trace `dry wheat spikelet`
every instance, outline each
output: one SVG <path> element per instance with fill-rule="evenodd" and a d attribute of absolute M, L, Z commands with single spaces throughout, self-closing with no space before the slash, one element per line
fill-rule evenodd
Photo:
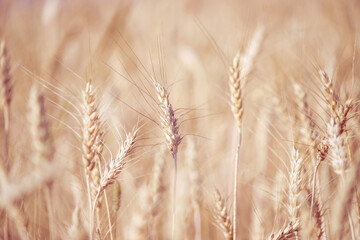
<path fill-rule="evenodd" d="M 100 197 L 105 188 L 115 182 L 118 175 L 120 174 L 127 162 L 127 158 L 131 155 L 132 151 L 133 151 L 136 140 L 137 133 L 137 129 L 132 132 L 126 134 L 126 138 L 121 145 L 121 146 L 117 155 L 115 158 L 111 159 L 108 165 L 105 169 L 101 176 L 100 185 L 97 192 L 97 196 Z"/>
<path fill-rule="evenodd" d="M 16 226 L 21 239 L 25 239 L 28 234 L 29 219 L 26 215 L 26 214 L 13 202 L 20 198 L 15 198 L 15 200 L 14 199 L 6 200 L 1 203 L 1 200 L 0 203 L 0 208 L 1 208 L 5 209 L 7 214 L 8 214 L 10 219 L 14 222 Z M 1 192 L 0 197 L 1 199 L 2 194 L 6 194 L 3 189 L 8 187 L 9 183 L 9 181 L 1 165 L 0 166 L 0 186 Z M 11 187 L 10 188 L 12 191 Z"/>
<path fill-rule="evenodd" d="M 155 240 L 160 237 L 162 230 L 162 223 L 164 215 L 162 207 L 165 201 L 166 183 L 165 172 L 165 155 L 167 148 L 166 146 L 162 145 L 160 150 L 155 154 L 150 185 L 151 199 L 150 207 L 151 219 L 151 223 L 152 235 Z"/>
<path fill-rule="evenodd" d="M 9 107 L 11 101 L 12 93 L 12 87 L 10 73 L 10 59 L 6 48 L 5 41 L 1 41 L 0 44 L 0 85 L 1 83 L 0 92 L 0 96 L 1 94 L 0 101 L 0 105 L 2 108 Z"/>
<path fill-rule="evenodd" d="M 30 110 L 29 117 L 31 134 L 36 156 L 34 161 L 36 164 L 40 164 L 46 161 L 50 161 L 53 159 L 54 151 L 53 139 L 50 133 L 49 124 L 46 113 L 45 102 L 44 95 L 40 91 L 38 86 L 34 85 L 30 91 L 29 106 Z"/>
<path fill-rule="evenodd" d="M 179 127 L 172 106 L 169 101 L 169 95 L 166 89 L 158 82 L 154 81 L 154 85 L 160 105 L 161 112 L 160 119 L 162 130 L 166 138 L 168 148 L 174 157 L 177 153 L 179 144 L 181 143 L 182 139 L 179 133 Z"/>
<path fill-rule="evenodd" d="M 215 202 L 214 213 L 214 217 L 216 221 L 216 225 L 220 228 L 223 233 L 224 237 L 228 240 L 232 240 L 233 238 L 233 229 L 230 217 L 229 217 L 227 208 L 226 207 L 225 202 L 220 193 L 218 189 L 215 188 L 214 192 Z"/>
<path fill-rule="evenodd" d="M 296 223 L 289 222 L 291 223 L 287 224 L 282 228 L 275 234 L 270 235 L 268 238 L 268 240 L 282 240 L 295 239 L 297 235 L 297 233 L 300 229 L 299 226 L 300 226 L 299 222 L 294 222 Z"/>

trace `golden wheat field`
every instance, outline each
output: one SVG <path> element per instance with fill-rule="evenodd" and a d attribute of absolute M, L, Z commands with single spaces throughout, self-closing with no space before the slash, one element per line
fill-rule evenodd
<path fill-rule="evenodd" d="M 85 239 L 134 240 L 147 239 L 196 240 L 207 239 L 246 240 L 319 239 L 323 240 L 360 239 L 360 135 L 359 101 L 360 97 L 360 45 L 359 41 L 360 5 L 359 0 L 309 0 L 297 1 L 275 0 L 109 0 L 103 1 L 87 0 L 0 0 L 0 239 Z"/>

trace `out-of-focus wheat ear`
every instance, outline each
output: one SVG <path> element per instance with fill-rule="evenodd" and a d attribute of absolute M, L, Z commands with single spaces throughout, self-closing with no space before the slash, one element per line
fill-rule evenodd
<path fill-rule="evenodd" d="M 249 74 L 253 71 L 255 59 L 257 56 L 260 50 L 261 44 L 263 40 L 264 37 L 265 27 L 261 25 L 259 25 L 255 30 L 245 50 L 241 55 L 240 64 L 241 73 L 240 74 L 240 79 L 242 79 L 247 78 Z"/>
<path fill-rule="evenodd" d="M 70 239 L 75 240 L 85 240 L 87 236 L 82 224 L 81 213 L 81 205 L 82 207 L 81 198 L 81 193 L 80 195 L 81 187 L 80 183 L 78 180 L 75 176 L 73 176 L 72 187 L 71 186 L 72 192 L 74 197 L 75 207 L 72 213 L 72 218 L 71 225 L 68 230 L 68 234 Z"/>
<path fill-rule="evenodd" d="M 35 164 L 39 165 L 45 162 L 52 162 L 54 155 L 54 146 L 52 137 L 50 133 L 50 127 L 47 118 L 44 95 L 40 91 L 38 86 L 34 85 L 31 90 L 30 94 L 29 103 L 30 111 L 29 116 L 32 139 L 35 151 L 35 158 L 34 160 Z M 54 219 L 52 203 L 51 188 L 50 184 L 43 189 L 46 201 L 49 219 L 49 232 L 50 234 L 49 239 L 53 239 L 55 231 L 54 227 Z"/>
<path fill-rule="evenodd" d="M 165 198 L 164 199 L 164 194 L 166 190 L 165 179 L 165 155 L 166 147 L 162 146 L 160 150 L 155 154 L 151 180 L 151 192 L 152 196 L 151 203 L 151 211 L 152 223 L 151 221 L 152 229 L 152 236 L 156 239 L 161 233 L 161 219 L 161 206 L 163 206 Z"/>
<path fill-rule="evenodd" d="M 313 160 L 313 164 L 315 165 L 316 151 L 315 146 L 315 142 L 317 138 L 317 134 L 315 130 L 315 125 L 311 118 L 312 118 L 312 113 L 308 104 L 306 92 L 303 89 L 299 84 L 295 83 L 294 86 L 294 91 L 296 98 L 296 102 L 298 106 L 300 114 L 299 113 L 300 126 L 300 130 L 299 130 L 302 138 L 299 140 L 303 143 L 309 146 L 309 151 L 311 155 L 311 159 Z"/>
<path fill-rule="evenodd" d="M 132 240 L 138 240 L 149 239 L 148 226 L 149 216 L 150 218 L 151 212 L 151 206 L 147 203 L 151 202 L 151 197 L 149 193 L 148 189 L 146 186 L 142 186 L 138 191 L 139 195 L 139 199 L 138 200 L 139 206 L 135 212 L 133 213 L 131 218 L 130 225 L 128 228 L 128 237 L 125 239 Z"/>
<path fill-rule="evenodd" d="M 38 165 L 47 161 L 52 161 L 54 154 L 54 148 L 53 141 L 52 137 L 50 133 L 50 127 L 47 118 L 44 95 L 39 91 L 39 86 L 34 85 L 30 91 L 29 106 L 30 110 L 29 114 L 30 128 L 32 137 L 32 141 L 35 149 L 35 155 L 34 162 Z"/>
<path fill-rule="evenodd" d="M 27 176 L 23 177 L 16 182 L 9 182 L 5 185 L 2 185 L 0 199 L 0 206 L 5 206 L 10 203 L 14 202 L 23 198 L 44 187 L 49 185 L 57 177 L 61 171 L 64 171 L 64 167 L 58 163 L 54 162 L 49 162 L 51 163 L 46 162 L 37 168 L 31 171 Z"/>
<path fill-rule="evenodd" d="M 299 222 L 293 223 L 291 222 L 287 224 L 282 228 L 275 234 L 271 234 L 267 239 L 270 240 L 285 240 L 292 239 L 296 238 L 297 234 L 298 233 L 300 229 L 300 225 Z"/>
<path fill-rule="evenodd" d="M 15 200 L 10 198 L 10 200 L 0 201 L 0 204 L 1 208 L 5 209 L 7 214 L 4 220 L 4 221 L 8 221 L 7 217 L 8 214 L 10 218 L 14 223 L 17 228 L 20 239 L 27 239 L 28 231 L 28 219 L 24 212 L 22 211 L 14 204 Z M 4 191 L 4 187 L 6 189 L 9 185 L 8 179 L 5 173 L 3 168 L 0 164 L 0 187 L 2 194 L 6 194 L 6 191 Z M 4 233 L 2 234 L 9 234 L 8 229 L 9 231 L 8 227 L 4 226 Z M 16 190 L 15 193 L 16 195 Z M 20 198 L 15 198 L 18 199 Z M 5 235 L 4 238 L 5 240 Z"/>
<path fill-rule="evenodd" d="M 10 69 L 10 58 L 8 54 L 4 39 L 0 43 L 0 86 L 1 84 L 0 91 L 0 106 L 4 113 L 4 133 L 5 131 L 4 140 L 4 146 L 5 162 L 4 167 L 6 174 L 9 170 L 9 161 L 8 157 L 10 128 L 9 126 L 10 122 L 10 105 L 12 97 L 12 89 L 13 87 L 11 82 Z"/>
<path fill-rule="evenodd" d="M 1 91 L 1 99 L 0 103 L 2 108 L 9 107 L 11 101 L 12 95 L 12 86 L 10 74 L 10 57 L 9 57 L 5 43 L 5 41 L 1 41 L 0 44 L 0 63 Z"/>
<path fill-rule="evenodd" d="M 294 147 L 292 150 L 291 155 L 290 167 L 289 178 L 289 193 L 288 191 L 289 196 L 289 200 L 287 208 L 288 208 L 290 218 L 290 222 L 295 223 L 293 224 L 300 222 L 300 212 L 299 212 L 301 204 L 300 205 L 301 200 L 300 198 L 301 190 L 301 186 L 303 179 L 302 180 L 301 170 L 303 163 L 303 159 L 300 155 L 299 151 Z"/>
<path fill-rule="evenodd" d="M 287 201 L 287 195 L 285 189 L 287 189 L 287 179 L 285 175 L 282 171 L 277 171 L 274 177 L 274 183 L 272 189 L 272 190 L 274 194 L 274 203 L 273 207 L 276 215 L 279 219 L 283 218 L 283 213 L 286 212 L 285 206 Z M 276 224 L 280 223 L 277 220 Z"/>
<path fill-rule="evenodd" d="M 215 217 L 217 228 L 218 226 L 223 233 L 223 234 L 226 240 L 232 240 L 233 238 L 233 227 L 230 218 L 228 214 L 228 209 L 227 209 L 225 201 L 221 195 L 218 189 L 215 189 L 214 192 L 215 202 L 214 213 L 214 219 Z"/>
<path fill-rule="evenodd" d="M 318 70 L 320 77 L 321 81 L 323 85 L 323 88 L 325 92 L 325 99 L 329 107 L 332 116 L 336 116 L 337 108 L 337 101 L 338 103 L 337 97 L 333 89 L 333 83 L 332 81 L 326 73 L 326 72 L 321 69 Z"/>
<path fill-rule="evenodd" d="M 345 234 L 346 222 L 349 222 L 351 229 L 352 227 L 352 220 L 350 215 L 353 204 L 353 199 L 356 187 L 356 183 L 358 183 L 360 179 L 360 161 L 354 161 L 348 172 L 345 177 L 343 174 L 343 180 L 342 184 L 339 184 L 337 199 L 334 200 L 333 204 L 332 227 L 332 236 L 334 236 L 333 240 L 334 239 L 340 240 L 341 239 L 345 239 Z"/>

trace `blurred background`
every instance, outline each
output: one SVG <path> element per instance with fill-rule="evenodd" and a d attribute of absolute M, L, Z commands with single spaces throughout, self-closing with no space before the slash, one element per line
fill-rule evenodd
<path fill-rule="evenodd" d="M 59 0 L 36 1 L 28 0 L 0 0 L 0 39 L 5 40 L 10 58 L 13 87 L 10 121 L 11 125 L 9 151 L 11 166 L 7 177 L 15 181 L 28 174 L 35 167 L 31 160 L 34 151 L 29 135 L 29 89 L 35 84 L 42 86 L 55 149 L 54 160 L 61 163 L 66 169 L 54 182 L 52 187 L 55 225 L 55 239 L 67 239 L 75 203 L 71 186 L 77 181 L 77 191 L 82 192 L 80 199 L 85 199 L 80 220 L 83 229 L 88 229 L 86 187 L 81 157 L 81 127 L 74 118 L 81 121 L 82 93 L 90 78 L 95 87 L 100 111 L 106 130 L 104 158 L 107 162 L 118 151 L 119 138 L 138 124 L 142 126 L 135 157 L 118 178 L 122 188 L 121 207 L 113 218 L 118 239 L 131 239 L 127 235 L 133 224 L 130 219 L 139 211 L 142 200 L 138 190 L 149 183 L 153 172 L 154 156 L 166 143 L 160 128 L 153 122 L 158 122 L 156 96 L 151 87 L 150 80 L 155 79 L 168 87 L 172 104 L 179 119 L 180 133 L 185 137 L 179 147 L 177 217 L 176 239 L 195 239 L 196 234 L 193 201 L 196 197 L 200 214 L 202 239 L 221 239 L 222 233 L 214 224 L 212 213 L 214 187 L 220 189 L 231 210 L 233 163 L 237 141 L 236 125 L 231 111 L 228 82 L 229 68 L 236 53 L 244 51 L 254 33 L 263 28 L 263 37 L 244 94 L 244 107 L 243 138 L 240 155 L 238 223 L 239 239 L 257 239 L 268 235 L 283 225 L 287 210 L 280 210 L 282 192 L 286 191 L 281 184 L 287 177 L 286 166 L 298 127 L 291 122 L 299 110 L 294 94 L 294 83 L 299 84 L 307 94 L 317 131 L 321 134 L 329 121 L 317 72 L 318 67 L 325 69 L 333 81 L 341 99 L 352 96 L 355 100 L 359 93 L 358 33 L 360 18 L 360 2 L 356 0 L 309 0 L 299 1 L 273 0 L 223 0 L 180 0 L 135 0 L 131 1 Z M 29 218 L 30 239 L 47 239 L 49 232 L 41 197 L 31 194 L 15 203 Z M 161 206 L 161 231 L 156 239 L 169 239 L 171 224 L 171 196 L 173 165 L 171 154 L 165 151 L 165 197 Z M 331 199 L 330 183 L 324 181 L 324 199 Z M 303 155 L 307 157 L 309 144 L 296 142 Z M 10 239 L 17 239 L 14 223 L 10 222 Z M 149 96 L 140 94 L 148 89 L 152 92 Z M 109 234 L 103 234 L 103 239 L 109 239 Z M 104 211 L 102 220 L 107 221 Z"/>

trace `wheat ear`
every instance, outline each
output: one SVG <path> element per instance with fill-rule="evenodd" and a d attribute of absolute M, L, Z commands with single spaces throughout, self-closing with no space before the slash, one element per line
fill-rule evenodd
<path fill-rule="evenodd" d="M 53 160 L 54 154 L 54 146 L 52 137 L 50 131 L 50 127 L 49 123 L 47 119 L 45 103 L 45 97 L 40 91 L 38 86 L 34 85 L 31 90 L 30 95 L 29 103 L 30 109 L 30 122 L 32 138 L 36 156 L 34 162 L 38 165 L 43 163 L 47 161 L 50 162 Z M 48 212 L 49 220 L 49 227 L 50 239 L 54 238 L 55 231 L 54 218 L 51 195 L 51 185 L 49 184 L 43 189 Z"/>
<path fill-rule="evenodd" d="M 97 190 L 96 195 L 91 206 L 90 214 L 94 214 L 98 199 L 101 198 L 103 193 L 107 187 L 115 182 L 118 175 L 120 174 L 127 162 L 127 159 L 132 152 L 133 151 L 137 134 L 137 129 L 132 132 L 127 134 L 125 139 L 121 145 L 121 146 L 116 157 L 110 160 L 108 165 L 102 173 L 99 186 Z M 91 234 L 90 239 L 92 239 L 93 216 L 90 221 L 91 222 L 90 227 L 91 231 L 90 232 Z"/>
<path fill-rule="evenodd" d="M 99 131 L 99 116 L 97 110 L 97 106 L 95 92 L 91 83 L 92 82 L 88 82 L 85 90 L 83 94 L 83 140 L 82 147 L 83 153 L 82 157 L 85 168 L 85 172 L 88 177 L 96 164 L 94 160 L 96 152 L 96 148 L 95 144 L 98 137 Z"/>
<path fill-rule="evenodd" d="M 160 108 L 160 119 L 162 130 L 165 136 L 167 143 L 168 148 L 173 157 L 174 163 L 174 175 L 173 198 L 173 203 L 172 210 L 173 214 L 172 225 L 172 240 L 174 237 L 175 228 L 176 206 L 176 192 L 177 170 L 177 157 L 178 147 L 182 140 L 182 138 L 179 133 L 179 126 L 173 110 L 172 106 L 169 101 L 169 95 L 165 87 L 158 82 L 154 81 L 154 84 L 158 99 Z"/>
<path fill-rule="evenodd" d="M 127 162 L 128 158 L 131 154 L 134 148 L 136 141 L 137 134 L 137 130 L 134 130 L 133 132 L 126 134 L 126 138 L 121 145 L 121 146 L 117 155 L 115 158 L 111 159 L 108 165 L 105 169 L 101 177 L 100 184 L 97 193 L 97 197 L 100 197 L 102 193 L 106 188 L 108 186 L 112 184 L 116 181 L 117 176 L 120 174 Z"/>
<path fill-rule="evenodd" d="M 287 224 L 282 228 L 275 234 L 270 235 L 268 238 L 268 240 L 283 240 L 292 239 L 296 237 L 299 230 L 299 222 L 294 223 L 290 222 L 291 223 Z"/>
<path fill-rule="evenodd" d="M 12 86 L 10 74 L 10 59 L 5 45 L 5 41 L 0 41 L 0 85 L 1 83 L 0 92 L 0 106 L 3 110 L 4 114 L 4 131 L 5 129 L 4 144 L 5 162 L 4 166 L 6 173 L 9 169 L 9 161 L 8 157 L 10 128 L 9 126 L 10 120 L 10 106 L 12 95 Z"/>
<path fill-rule="evenodd" d="M 40 91 L 38 86 L 34 85 L 31 90 L 30 94 L 29 103 L 30 111 L 29 116 L 31 133 L 36 155 L 34 161 L 37 165 L 45 162 L 53 160 L 54 150 L 53 140 L 51 134 L 50 135 L 49 123 L 47 119 L 46 112 L 44 95 Z"/>
<path fill-rule="evenodd" d="M 299 210 L 301 205 L 300 204 L 300 198 L 302 179 L 303 181 L 301 174 L 301 170 L 303 163 L 303 159 L 300 155 L 299 151 L 294 147 L 291 153 L 290 169 L 289 176 L 289 202 L 287 207 L 289 212 L 290 218 L 290 222 L 294 223 L 292 224 L 298 223 L 300 218 L 300 214 Z M 294 233 L 297 235 L 297 232 Z"/>
<path fill-rule="evenodd" d="M 218 189 L 214 189 L 215 204 L 214 213 L 214 217 L 216 221 L 216 225 L 221 229 L 226 240 L 233 240 L 233 227 L 229 216 L 228 213 L 225 202 L 220 193 Z"/>

